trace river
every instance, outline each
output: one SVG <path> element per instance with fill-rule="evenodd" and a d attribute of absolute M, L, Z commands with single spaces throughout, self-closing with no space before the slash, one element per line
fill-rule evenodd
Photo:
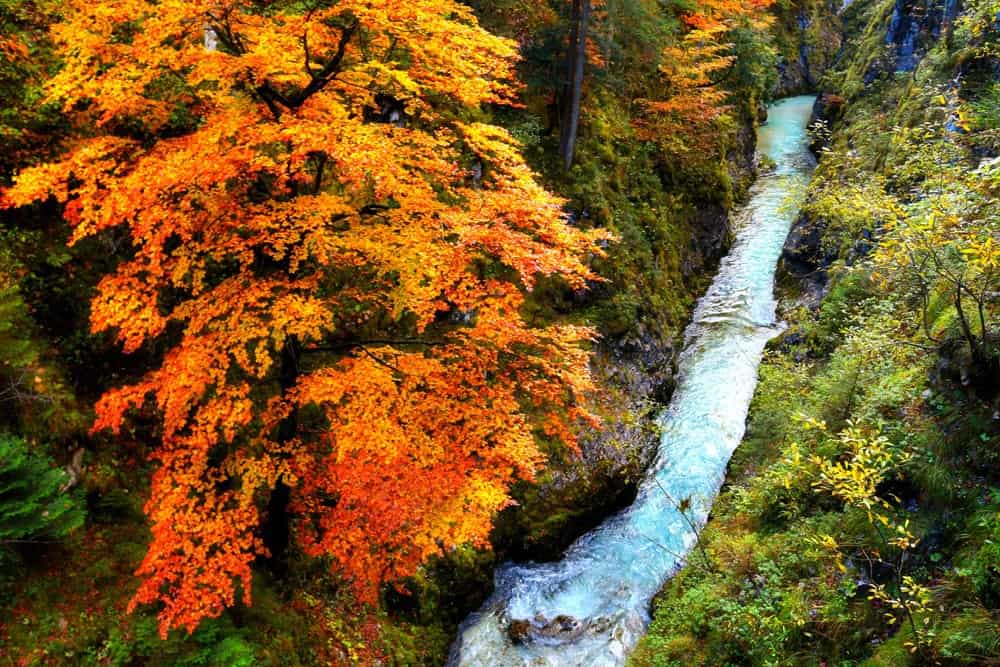
<path fill-rule="evenodd" d="M 769 106 L 767 122 L 758 129 L 758 151 L 770 157 L 777 166 L 757 179 L 746 206 L 735 215 L 733 244 L 706 294 L 700 299 L 686 332 L 673 399 L 660 417 L 662 436 L 656 459 L 641 484 L 634 503 L 573 543 L 561 560 L 550 563 L 504 564 L 496 571 L 494 595 L 462 624 L 448 663 L 454 667 L 550 666 L 555 667 L 610 667 L 622 665 L 648 625 L 650 601 L 691 550 L 723 482 L 730 457 L 742 439 L 762 353 L 768 340 L 781 330 L 775 319 L 774 274 L 782 246 L 796 215 L 815 161 L 808 150 L 807 125 L 814 97 L 802 96 L 780 100 Z"/>

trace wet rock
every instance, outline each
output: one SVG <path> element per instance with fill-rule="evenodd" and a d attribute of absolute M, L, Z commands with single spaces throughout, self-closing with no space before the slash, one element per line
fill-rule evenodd
<path fill-rule="evenodd" d="M 782 261 L 785 270 L 793 276 L 801 278 L 827 268 L 832 259 L 821 247 L 823 226 L 803 215 L 796 220 L 791 229 L 782 250 Z"/>
<path fill-rule="evenodd" d="M 714 267 L 728 249 L 731 239 L 731 224 L 729 211 L 719 203 L 712 202 L 702 204 L 695 215 L 691 225 L 695 232 L 691 239 L 689 251 L 682 260 L 681 269 L 682 274 L 686 279 L 701 274 Z"/>
<path fill-rule="evenodd" d="M 516 644 L 523 644 L 530 641 L 539 641 L 545 643 L 554 643 L 571 642 L 588 632 L 593 633 L 606 631 L 609 625 L 598 621 L 597 627 L 568 615 L 559 615 L 551 619 L 538 615 L 531 620 L 515 619 L 508 624 L 507 631 L 508 637 Z"/>
<path fill-rule="evenodd" d="M 652 396 L 655 401 L 663 405 L 667 405 L 671 398 L 676 387 L 676 382 L 673 376 L 667 378 L 655 388 Z"/>
<path fill-rule="evenodd" d="M 767 121 L 768 116 L 767 107 L 763 102 L 758 102 L 756 113 L 756 120 L 758 124 L 762 124 Z"/>
<path fill-rule="evenodd" d="M 783 247 L 779 270 L 790 276 L 800 284 L 803 298 L 807 306 L 816 307 L 825 295 L 828 285 L 827 270 L 836 258 L 836 252 L 822 249 L 823 225 L 801 214 L 792 227 Z"/>
<path fill-rule="evenodd" d="M 507 630 L 508 636 L 513 643 L 518 644 L 522 644 L 530 638 L 531 628 L 531 624 L 525 620 L 514 620 L 509 623 Z"/>
<path fill-rule="evenodd" d="M 572 639 L 581 634 L 584 628 L 583 624 L 579 620 L 567 615 L 559 615 L 550 621 L 546 622 L 538 628 L 536 632 L 538 636 L 543 638 L 567 640 Z"/>
<path fill-rule="evenodd" d="M 912 15 L 912 7 L 904 0 L 896 0 L 886 36 L 886 44 L 895 47 L 896 65 L 896 71 L 911 71 L 915 69 L 917 60 L 916 53 L 916 41 L 920 28 L 920 24 Z"/>
<path fill-rule="evenodd" d="M 894 71 L 901 72 L 913 71 L 923 56 L 942 35 L 950 31 L 951 27 L 961 8 L 961 0 L 896 0 L 886 31 L 885 44 L 890 50 L 893 61 Z"/>

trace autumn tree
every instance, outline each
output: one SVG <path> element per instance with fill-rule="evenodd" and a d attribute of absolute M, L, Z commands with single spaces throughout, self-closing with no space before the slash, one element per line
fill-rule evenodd
<path fill-rule="evenodd" d="M 739 64 L 733 34 L 738 29 L 760 30 L 771 22 L 766 10 L 773 0 L 757 0 L 747 3 L 740 3 L 729 0 L 699 0 L 694 10 L 681 15 L 682 33 L 663 49 L 660 67 L 660 91 L 655 97 L 638 101 L 642 112 L 636 123 L 641 136 L 660 144 L 667 154 L 677 159 L 700 158 L 718 153 L 720 132 L 717 124 L 731 109 L 729 99 L 735 71 Z"/>
<path fill-rule="evenodd" d="M 560 201 L 539 187 L 506 131 L 482 122 L 481 106 L 514 102 L 515 45 L 481 30 L 469 8 L 451 0 L 307 2 L 71 0 L 52 31 L 65 65 L 47 86 L 79 130 L 61 159 L 22 171 L 5 197 L 7 207 L 56 198 L 73 228 L 72 242 L 98 235 L 127 232 L 129 255 L 100 284 L 92 305 L 92 329 L 114 331 L 127 352 L 154 345 L 165 350 L 159 366 L 137 381 L 107 392 L 96 406 L 95 430 L 118 430 L 133 410 L 156 409 L 163 423 L 147 510 L 153 534 L 133 604 L 161 603 L 161 633 L 219 614 L 240 595 L 249 603 L 252 561 L 283 546 L 279 537 L 265 543 L 261 527 L 289 513 L 293 537 L 306 554 L 327 557 L 363 600 L 373 600 L 381 584 L 412 573 L 426 557 L 462 543 L 485 544 L 493 514 L 510 503 L 508 487 L 517 478 L 530 479 L 542 461 L 535 432 L 574 445 L 570 422 L 585 415 L 578 398 L 589 386 L 583 345 L 591 332 L 571 325 L 527 326 L 520 307 L 538 275 L 560 274 L 575 289 L 594 277 L 582 261 L 599 237 L 565 225 Z"/>
<path fill-rule="evenodd" d="M 885 222 L 884 235 L 875 254 L 875 268 L 880 279 L 909 287 L 919 304 L 924 333 L 930 342 L 941 343 L 945 332 L 934 330 L 933 310 L 943 310 L 942 304 L 952 312 L 962 339 L 968 347 L 973 373 L 986 386 L 994 382 L 1000 367 L 1000 352 L 994 349 L 996 312 L 1000 294 L 1000 232 L 998 196 L 1000 192 L 1000 164 L 996 159 L 976 165 L 952 135 L 928 123 L 914 128 L 895 128 L 893 142 L 901 157 L 892 174 L 892 184 L 898 193 L 897 213 Z"/>
<path fill-rule="evenodd" d="M 842 144 L 824 152 L 805 210 L 823 225 L 824 244 L 841 253 L 847 253 L 857 244 L 878 240 L 869 260 L 878 283 L 904 294 L 924 339 L 919 343 L 933 349 L 939 346 L 968 349 L 962 356 L 970 380 L 988 390 L 997 375 L 1000 358 L 996 345 L 997 313 L 1000 296 L 1000 243 L 998 195 L 1000 188 L 1000 164 L 995 160 L 978 160 L 957 129 L 972 130 L 967 106 L 957 105 L 955 130 L 944 127 L 937 121 L 891 128 L 889 147 L 891 151 L 884 174 L 872 174 L 862 153 Z M 949 101 L 942 96 L 928 94 L 924 103 L 927 111 L 947 118 Z M 869 120 L 864 119 L 864 141 L 877 135 Z"/>

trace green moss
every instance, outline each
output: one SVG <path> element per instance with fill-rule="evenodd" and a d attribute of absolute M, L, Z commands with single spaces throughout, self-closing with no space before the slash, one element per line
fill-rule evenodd
<path fill-rule="evenodd" d="M 954 664 L 978 664 L 1000 654 L 1000 627 L 995 614 L 982 607 L 972 607 L 961 611 L 953 618 L 944 623 L 937 634 L 936 643 L 942 656 Z"/>

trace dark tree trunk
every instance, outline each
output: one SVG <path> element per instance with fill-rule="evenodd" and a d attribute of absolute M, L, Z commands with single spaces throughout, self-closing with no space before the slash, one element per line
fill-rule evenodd
<path fill-rule="evenodd" d="M 266 515 L 262 529 L 262 538 L 265 546 L 270 553 L 269 566 L 276 575 L 283 576 L 287 573 L 287 557 L 290 538 L 290 522 L 287 508 L 290 497 L 290 488 L 280 477 L 272 491 L 266 510 Z M 287 339 L 281 353 L 279 375 L 282 394 L 295 385 L 299 375 L 299 358 L 301 350 L 297 339 L 293 336 Z M 286 442 L 295 437 L 297 429 L 297 415 L 294 411 L 279 424 L 277 436 L 278 442 Z"/>
<path fill-rule="evenodd" d="M 273 574 L 280 578 L 285 576 L 288 571 L 288 548 L 290 541 L 290 523 L 287 508 L 290 498 L 290 487 L 280 478 L 272 491 L 266 509 L 266 516 L 262 529 L 262 540 L 270 555 L 267 564 Z"/>
<path fill-rule="evenodd" d="M 960 326 L 964 337 L 969 345 L 972 362 L 976 368 L 986 368 L 989 362 L 984 347 L 986 340 L 986 332 L 984 327 L 982 332 L 983 340 L 981 342 L 972 331 L 965 313 L 962 301 L 962 290 L 965 289 L 960 281 L 956 286 L 955 299 L 955 308 L 959 317 Z"/>
<path fill-rule="evenodd" d="M 586 37 L 590 11 L 590 0 L 574 0 L 572 12 L 570 40 L 567 57 L 567 80 L 563 96 L 563 112 L 560 137 L 559 153 L 566 171 L 570 168 L 573 160 L 578 129 L 586 53 Z"/>

